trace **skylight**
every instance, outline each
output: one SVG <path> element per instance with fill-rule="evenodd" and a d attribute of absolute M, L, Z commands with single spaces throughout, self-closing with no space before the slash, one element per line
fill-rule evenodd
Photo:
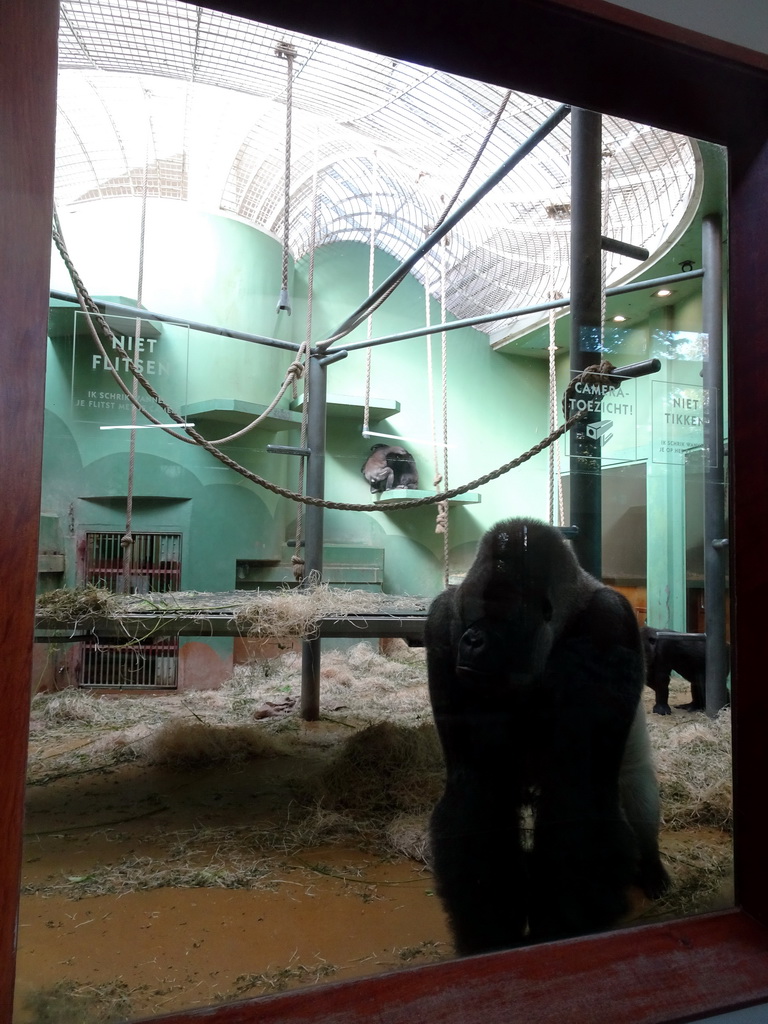
<path fill-rule="evenodd" d="M 287 61 L 276 52 L 284 42 L 294 46 L 289 244 L 295 259 L 307 254 L 314 220 L 317 247 L 339 240 L 369 242 L 373 227 L 377 246 L 401 260 L 420 244 L 464 179 L 505 99 L 506 89 L 171 0 L 62 0 L 56 197 L 59 207 L 122 195 L 141 195 L 146 167 L 148 195 L 174 199 L 238 218 L 282 238 L 284 214 Z M 569 291 L 570 129 L 567 119 L 449 234 L 449 244 L 436 247 L 413 271 L 438 299 L 444 279 L 447 309 L 458 318 L 523 307 Z M 696 153 L 689 139 L 607 116 L 603 124 L 604 234 L 657 251 L 686 219 L 696 183 Z M 557 103 L 513 92 L 460 198 L 467 198 L 557 107 Z M 609 285 L 637 271 L 635 261 L 608 254 L 605 279 Z M 497 337 L 504 325 L 488 326 Z"/>

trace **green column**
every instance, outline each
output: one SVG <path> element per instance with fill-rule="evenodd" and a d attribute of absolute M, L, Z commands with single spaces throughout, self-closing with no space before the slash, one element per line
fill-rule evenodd
<path fill-rule="evenodd" d="M 686 631 L 686 586 L 685 483 L 684 466 L 660 464 L 649 461 L 647 475 L 647 623 L 656 628 Z"/>

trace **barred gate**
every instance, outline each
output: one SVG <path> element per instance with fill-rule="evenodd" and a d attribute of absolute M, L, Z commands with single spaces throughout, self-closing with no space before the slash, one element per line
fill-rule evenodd
<path fill-rule="evenodd" d="M 179 641 L 177 637 L 159 637 L 154 641 L 126 645 L 101 643 L 98 638 L 82 643 L 78 675 L 80 687 L 131 689 L 175 689 L 177 685 Z M 181 580 L 181 534 L 138 533 L 134 535 L 128 588 L 130 593 L 159 593 L 179 590 Z M 125 593 L 122 540 L 122 532 L 87 533 L 85 549 L 84 581 L 120 593 Z"/>

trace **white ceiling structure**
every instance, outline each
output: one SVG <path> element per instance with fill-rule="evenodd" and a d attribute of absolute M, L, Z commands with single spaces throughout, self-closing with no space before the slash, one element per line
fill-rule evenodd
<path fill-rule="evenodd" d="M 292 66 L 288 240 L 294 258 L 306 256 L 314 232 L 316 247 L 340 240 L 370 242 L 402 261 L 422 242 L 478 159 L 458 202 L 468 197 L 557 108 L 555 102 L 512 92 L 484 149 L 480 152 L 508 90 L 172 0 L 62 0 L 56 193 L 58 207 L 141 193 L 146 172 L 148 194 L 187 202 L 243 220 L 282 239 L 286 209 L 286 163 L 288 71 Z M 444 286 L 447 311 L 460 318 L 520 308 L 569 292 L 570 122 L 567 118 L 452 230 L 448 238 L 416 266 L 414 273 L 438 299 Z M 658 252 L 687 224 L 697 188 L 696 147 L 684 137 L 606 116 L 603 123 L 603 234 Z M 635 260 L 606 255 L 606 284 L 614 284 L 639 270 Z M 487 326 L 498 339 L 513 321 Z M 296 53 L 291 62 L 283 55 L 288 46 Z"/>

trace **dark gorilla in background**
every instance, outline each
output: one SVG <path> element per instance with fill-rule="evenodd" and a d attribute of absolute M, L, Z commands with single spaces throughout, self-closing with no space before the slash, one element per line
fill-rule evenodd
<path fill-rule="evenodd" d="M 659 800 L 641 698 L 645 680 L 640 636 L 633 611 L 626 599 L 583 571 L 557 530 L 535 520 L 514 519 L 499 523 L 483 537 L 475 561 L 461 585 L 439 594 L 430 608 L 425 633 L 431 703 L 446 762 L 447 786 L 430 819 L 433 865 L 437 886 L 460 954 L 472 954 L 592 932 L 614 925 L 628 910 L 628 888 L 635 883 L 650 897 L 661 895 L 669 881 L 658 852 Z"/>
<path fill-rule="evenodd" d="M 660 630 L 646 626 L 641 629 L 646 665 L 646 683 L 656 694 L 656 702 L 653 708 L 654 713 L 665 715 L 671 714 L 669 703 L 670 672 L 675 671 L 691 684 L 691 702 L 675 706 L 681 709 L 691 711 L 704 710 L 706 705 L 706 635 L 680 633 L 670 630 Z"/>
<path fill-rule="evenodd" d="M 370 490 L 374 493 L 392 489 L 418 489 L 418 474 L 412 454 L 402 447 L 378 443 L 371 447 L 371 453 L 361 467 L 361 471 L 370 485 Z"/>

